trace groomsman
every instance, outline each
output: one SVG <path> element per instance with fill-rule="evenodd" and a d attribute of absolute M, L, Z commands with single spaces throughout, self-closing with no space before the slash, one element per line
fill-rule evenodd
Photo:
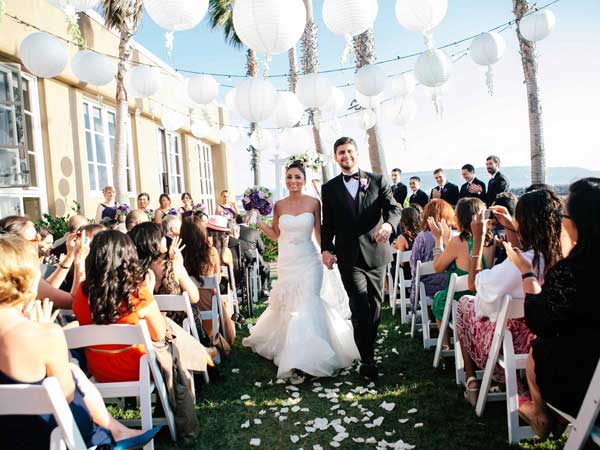
<path fill-rule="evenodd" d="M 478 179 L 475 175 L 475 169 L 473 165 L 469 164 L 465 164 L 462 168 L 462 175 L 466 182 L 461 186 L 460 191 L 459 197 L 462 198 L 469 197 L 473 197 L 478 198 L 485 202 L 486 200 L 486 188 L 485 183 Z"/>
<path fill-rule="evenodd" d="M 486 160 L 486 168 L 492 179 L 488 180 L 487 193 L 481 198 L 485 200 L 488 207 L 492 205 L 498 194 L 509 191 L 510 186 L 509 181 L 499 170 L 500 166 L 500 157 L 491 154 Z"/>
<path fill-rule="evenodd" d="M 455 206 L 459 199 L 459 187 L 447 181 L 445 174 L 441 168 L 435 170 L 433 174 L 435 181 L 439 185 L 432 189 L 430 196 L 430 199 L 440 198 L 444 200 L 450 204 L 450 205 Z"/>
<path fill-rule="evenodd" d="M 400 168 L 394 168 L 391 173 L 391 179 L 392 183 L 391 188 L 393 196 L 397 203 L 402 207 L 407 196 L 407 187 L 400 181 L 402 172 Z"/>
<path fill-rule="evenodd" d="M 418 176 L 414 176 L 409 179 L 409 186 L 412 192 L 412 194 L 409 199 L 409 204 L 417 204 L 424 208 L 429 200 L 428 196 L 424 191 L 420 189 L 420 184 L 421 180 Z"/>

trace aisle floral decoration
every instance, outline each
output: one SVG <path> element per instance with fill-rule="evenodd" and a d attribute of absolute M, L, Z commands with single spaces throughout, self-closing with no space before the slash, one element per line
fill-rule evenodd
<path fill-rule="evenodd" d="M 245 190 L 242 200 L 242 204 L 245 210 L 248 211 L 257 210 L 262 215 L 267 216 L 273 211 L 272 193 L 264 187 L 260 186 L 255 186 Z"/>

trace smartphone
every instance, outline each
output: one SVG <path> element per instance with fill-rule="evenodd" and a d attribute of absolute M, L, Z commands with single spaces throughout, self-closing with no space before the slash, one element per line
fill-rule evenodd
<path fill-rule="evenodd" d="M 488 209 L 485 210 L 485 213 L 484 218 L 487 219 L 492 219 L 494 215 L 493 210 L 488 208 Z"/>

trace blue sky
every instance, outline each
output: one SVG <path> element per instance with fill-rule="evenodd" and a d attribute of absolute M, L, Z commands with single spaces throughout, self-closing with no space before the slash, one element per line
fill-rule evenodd
<path fill-rule="evenodd" d="M 415 94 L 418 110 L 415 120 L 404 131 L 385 122 L 384 117 L 380 118 L 388 166 L 399 166 L 405 171 L 428 170 L 438 166 L 456 168 L 467 162 L 481 166 L 489 153 L 501 155 L 504 165 L 524 165 L 529 163 L 529 139 L 526 96 L 515 31 L 507 30 L 502 34 L 508 44 L 504 57 L 495 67 L 495 90 L 493 98 L 488 95 L 484 80 L 485 69 L 474 64 L 468 56 L 454 65 L 444 102 L 444 118 L 436 115 L 430 99 L 420 87 Z M 596 0 L 562 0 L 551 7 L 557 18 L 557 24 L 553 33 L 538 45 L 539 63 L 539 78 L 543 103 L 547 161 L 549 166 L 569 165 L 600 169 L 600 139 L 597 131 L 600 114 L 596 105 L 600 99 L 600 34 L 597 27 L 600 22 L 600 2 Z M 140 43 L 176 68 L 210 72 L 244 74 L 245 52 L 227 47 L 220 30 L 211 31 L 206 18 L 193 30 L 176 33 L 174 54 L 169 58 L 164 47 L 164 32 L 146 15 L 136 36 Z M 441 45 L 490 29 L 512 18 L 512 0 L 449 0 L 448 14 L 434 32 L 436 43 Z M 423 50 L 424 46 L 421 36 L 403 29 L 396 20 L 393 0 L 379 0 L 379 15 L 374 25 L 377 60 L 382 60 Z M 341 68 L 340 57 L 345 42 L 324 27 L 321 17 L 322 0 L 314 0 L 314 7 L 319 29 L 320 70 Z M 235 161 L 235 189 L 241 190 L 251 183 L 247 152 L 239 145 L 234 145 L 232 151 Z M 369 170 L 364 133 L 358 126 L 355 118 L 342 119 L 343 133 L 356 138 L 361 149 L 361 166 Z M 412 69 L 415 58 L 382 65 L 389 75 Z M 287 54 L 272 57 L 270 74 L 286 73 L 288 68 Z M 261 166 L 265 185 L 273 186 L 274 180 L 273 165 L 266 159 Z M 329 75 L 335 85 L 354 81 L 354 71 Z M 354 98 L 354 87 L 344 89 L 347 101 Z M 237 84 L 239 79 L 217 78 L 222 84 Z M 286 89 L 285 78 L 274 78 L 278 88 Z M 464 44 L 447 50 L 447 55 L 468 46 Z M 219 100 L 228 90 L 221 88 Z M 404 136 L 407 145 L 400 145 Z"/>

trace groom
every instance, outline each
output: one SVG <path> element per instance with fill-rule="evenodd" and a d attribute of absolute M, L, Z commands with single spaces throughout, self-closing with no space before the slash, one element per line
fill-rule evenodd
<path fill-rule="evenodd" d="M 390 233 L 398 227 L 401 209 L 395 201 L 390 187 L 382 175 L 376 175 L 358 169 L 358 155 L 355 141 L 348 137 L 341 137 L 334 143 L 334 158 L 342 170 L 342 174 L 334 178 L 322 186 L 322 207 L 321 244 L 323 264 L 330 270 L 337 261 L 344 286 L 349 297 L 355 341 L 361 356 L 360 374 L 370 379 L 377 379 L 378 371 L 374 361 L 374 349 L 380 316 L 380 309 L 383 298 L 384 279 L 386 266 L 392 259 L 392 252 L 389 242 Z"/>

